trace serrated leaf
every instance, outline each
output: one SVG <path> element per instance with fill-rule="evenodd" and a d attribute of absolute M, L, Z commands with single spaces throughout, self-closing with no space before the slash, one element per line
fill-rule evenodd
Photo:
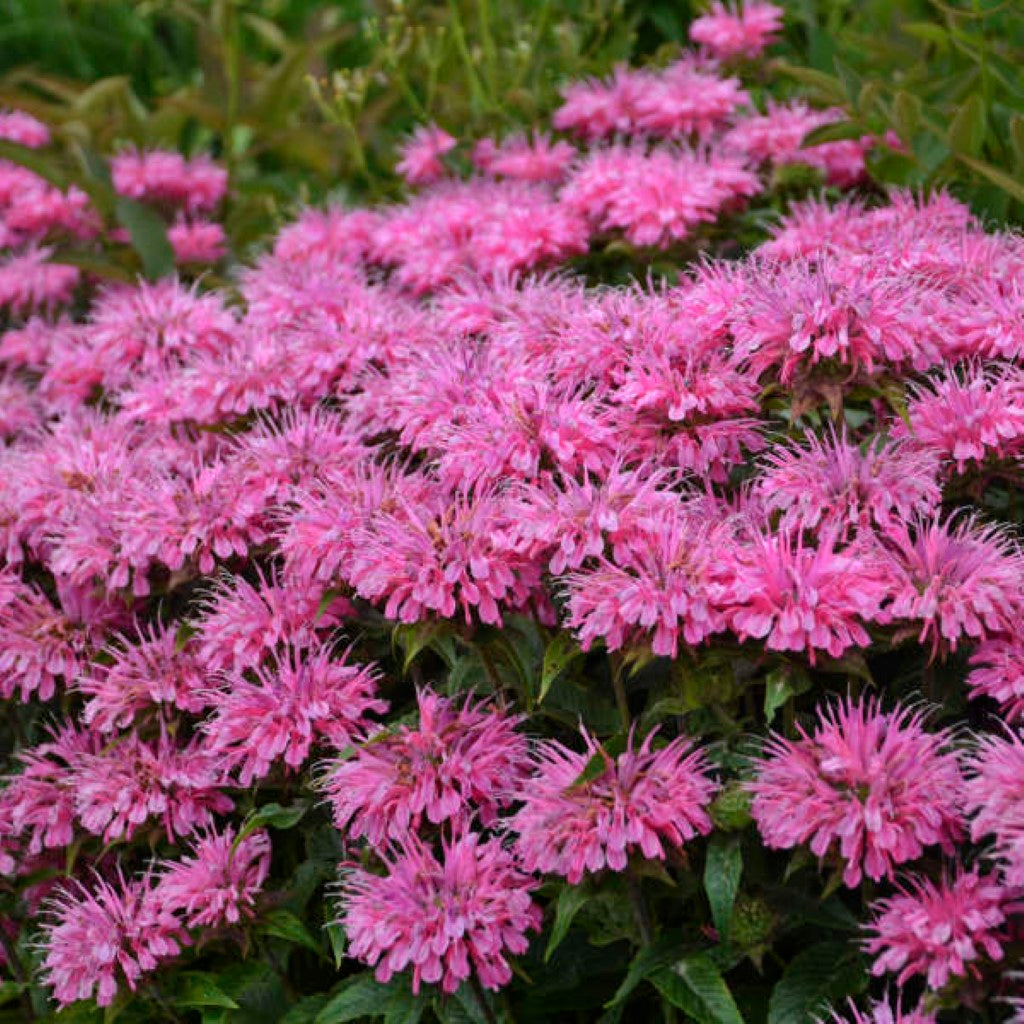
<path fill-rule="evenodd" d="M 803 950 L 791 961 L 772 991 L 769 1003 L 768 1024 L 790 1024 L 794 1021 L 812 1020 L 829 1005 L 861 990 L 866 982 L 863 964 L 848 944 L 839 942 L 823 942 Z"/>
<path fill-rule="evenodd" d="M 572 635 L 566 632 L 559 632 L 547 647 L 544 652 L 538 701 L 543 701 L 555 679 L 559 677 L 571 663 L 582 656 L 582 652 Z"/>
<path fill-rule="evenodd" d="M 210 974 L 197 972 L 187 972 L 175 976 L 175 994 L 172 1000 L 172 1004 L 179 1007 L 221 1007 L 229 1009 L 237 1009 L 239 1005 L 218 986 L 216 976 Z"/>
<path fill-rule="evenodd" d="M 157 212 L 144 204 L 123 196 L 118 196 L 114 205 L 115 216 L 119 224 L 128 231 L 133 249 L 138 254 L 145 276 L 150 280 L 155 280 L 173 273 L 175 269 L 174 251 L 168 238 L 166 224 Z"/>
<path fill-rule="evenodd" d="M 555 920 L 544 956 L 545 961 L 548 961 L 567 934 L 575 916 L 591 895 L 587 890 L 580 886 L 565 885 L 560 892 L 556 907 Z"/>
<path fill-rule="evenodd" d="M 960 106 L 950 122 L 947 138 L 951 150 L 957 155 L 975 156 L 980 152 L 986 133 L 986 114 L 984 102 L 979 94 L 975 93 L 969 96 Z"/>
<path fill-rule="evenodd" d="M 302 946 L 321 956 L 322 949 L 300 919 L 288 910 L 277 909 L 266 914 L 257 929 L 261 933 L 285 940 Z"/>
<path fill-rule="evenodd" d="M 304 997 L 290 1009 L 278 1024 L 314 1024 L 317 1016 L 321 1009 L 326 1005 L 329 997 L 325 994 L 318 994 Z"/>
<path fill-rule="evenodd" d="M 701 1009 L 702 1017 L 713 1024 L 744 1024 L 743 1018 L 727 985 L 717 967 L 705 953 L 695 953 L 672 964 L 670 970 L 680 978 L 695 998 Z"/>
<path fill-rule="evenodd" d="M 897 134 L 901 140 L 909 140 L 917 129 L 921 119 L 922 111 L 922 104 L 920 98 L 901 89 L 895 95 L 892 106 L 892 117 Z"/>
<path fill-rule="evenodd" d="M 764 711 L 767 724 L 771 724 L 778 710 L 792 698 L 806 692 L 811 686 L 811 681 L 807 674 L 796 668 L 788 666 L 769 672 L 765 682 Z"/>
<path fill-rule="evenodd" d="M 719 834 L 714 836 L 708 845 L 703 880 L 714 923 L 723 941 L 727 941 L 732 912 L 741 879 L 743 863 L 740 845 L 737 837 L 729 838 Z"/>

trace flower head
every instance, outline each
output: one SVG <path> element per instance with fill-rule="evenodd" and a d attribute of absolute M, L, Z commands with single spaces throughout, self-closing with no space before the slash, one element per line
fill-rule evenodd
<path fill-rule="evenodd" d="M 129 881 L 121 874 L 111 883 L 97 876 L 91 889 L 76 881 L 61 889 L 48 905 L 49 919 L 43 926 L 43 977 L 61 1006 L 93 997 L 100 1007 L 111 1005 L 121 983 L 134 991 L 143 974 L 154 969 L 161 960 L 177 955 L 183 940 L 179 921 L 153 898 L 148 879 Z"/>
<path fill-rule="evenodd" d="M 715 57 L 725 60 L 736 57 L 757 57 L 775 38 L 782 26 L 784 10 L 774 4 L 757 0 L 745 0 L 738 9 L 728 7 L 719 0 L 715 0 L 709 13 L 696 18 L 690 25 L 689 33 L 691 40 L 707 48 Z"/>
<path fill-rule="evenodd" d="M 941 989 L 951 977 L 976 973 L 975 960 L 984 957 L 994 960 L 1002 959 L 1008 890 L 990 877 L 982 876 L 975 870 L 960 871 L 954 878 L 945 878 L 938 884 L 921 877 L 911 878 L 894 897 L 875 901 L 876 916 L 869 926 L 870 937 L 865 944 L 866 952 L 877 956 L 870 972 L 875 976 L 897 972 L 897 984 L 902 985 L 914 975 L 925 975 L 929 989 Z"/>
<path fill-rule="evenodd" d="M 959 800 L 963 783 L 958 762 L 945 733 L 928 733 L 923 727 L 923 715 L 902 708 L 886 714 L 871 699 L 857 703 L 849 700 L 821 711 L 812 736 L 799 727 L 800 739 L 793 741 L 773 735 L 759 764 L 757 778 L 749 787 L 754 796 L 752 811 L 766 845 L 772 848 L 791 848 L 806 842 L 819 858 L 835 848 L 845 863 L 843 877 L 846 886 L 855 887 L 865 874 L 874 881 L 894 877 L 895 866 L 919 858 L 926 847 L 938 844 L 949 853 L 963 832 Z"/>
<path fill-rule="evenodd" d="M 237 924 L 241 919 L 252 915 L 255 902 L 269 871 L 271 847 L 269 835 L 263 830 L 256 830 L 236 843 L 234 829 L 228 827 L 222 832 L 209 831 L 200 835 L 193 841 L 191 854 L 164 864 L 153 892 L 153 898 L 163 910 L 180 916 L 188 928 L 212 928 L 224 924 Z"/>
<path fill-rule="evenodd" d="M 989 736 L 982 739 L 970 765 L 970 776 L 964 787 L 965 807 L 971 815 L 971 838 L 977 842 L 990 835 L 995 841 L 994 855 L 1001 868 L 1004 882 L 1008 885 L 1024 888 L 1024 736 L 1008 730 L 1006 736 Z"/>
<path fill-rule="evenodd" d="M 462 705 L 425 690 L 418 693 L 419 725 L 415 728 L 403 726 L 396 731 L 378 733 L 359 746 L 352 756 L 330 765 L 324 787 L 332 806 L 335 825 L 349 836 L 365 836 L 377 849 L 400 839 L 427 821 L 436 825 L 448 820 L 461 820 L 475 811 L 486 825 L 494 821 L 497 810 L 514 799 L 527 771 L 526 739 L 515 730 L 520 718 L 468 700 Z"/>
<path fill-rule="evenodd" d="M 418 127 L 411 138 L 402 148 L 402 158 L 396 166 L 396 171 L 411 185 L 429 184 L 442 177 L 446 171 L 440 158 L 456 146 L 456 139 L 435 124 Z"/>
<path fill-rule="evenodd" d="M 614 759 L 583 729 L 585 749 L 576 753 L 554 740 L 540 745 L 535 756 L 535 775 L 524 790 L 524 806 L 509 820 L 509 828 L 517 834 L 516 848 L 524 867 L 530 871 L 559 874 L 578 885 L 584 874 L 604 870 L 623 871 L 632 853 L 648 859 L 664 859 L 667 851 L 711 830 L 712 824 L 706 809 L 716 791 L 704 755 L 682 736 L 659 749 L 653 749 L 653 732 L 636 748 L 631 737 L 628 747 Z M 595 761 L 604 763 L 596 775 L 583 779 L 584 771 Z"/>
<path fill-rule="evenodd" d="M 527 931 L 540 929 L 541 911 L 529 896 L 536 882 L 518 870 L 511 855 L 495 840 L 483 841 L 473 832 L 445 843 L 440 861 L 416 836 L 410 836 L 395 850 L 381 855 L 388 871 L 383 877 L 359 868 L 349 870 L 342 880 L 342 923 L 350 941 L 350 954 L 375 967 L 377 980 L 385 984 L 394 974 L 411 967 L 413 992 L 418 992 L 422 983 L 440 984 L 444 992 L 453 992 L 474 973 L 485 988 L 497 991 L 512 979 L 507 954 L 522 954 L 528 949 Z"/>

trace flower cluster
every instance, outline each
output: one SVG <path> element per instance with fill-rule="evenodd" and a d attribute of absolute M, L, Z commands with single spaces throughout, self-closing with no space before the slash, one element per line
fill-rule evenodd
<path fill-rule="evenodd" d="M 536 932 L 614 944 L 699 921 L 673 967 L 650 975 L 657 991 L 680 992 L 684 975 L 729 1010 L 712 970 L 742 954 L 760 968 L 793 874 L 817 858 L 851 907 L 859 885 L 879 887 L 863 949 L 900 990 L 835 1021 L 933 1024 L 932 1003 L 1006 991 L 999 964 L 1024 934 L 1024 551 L 1014 526 L 1024 457 L 1024 245 L 1016 234 L 989 231 L 944 193 L 794 202 L 746 253 L 721 240 L 764 229 L 763 209 L 744 213 L 795 162 L 844 189 L 863 181 L 870 139 L 803 145 L 808 133 L 839 116 L 793 100 L 756 109 L 738 74 L 780 31 L 780 9 L 753 0 L 733 9 L 717 2 L 690 30 L 701 50 L 656 69 L 617 68 L 607 80 L 570 83 L 552 130 L 466 141 L 428 124 L 407 139 L 397 169 L 412 193 L 385 206 L 304 212 L 229 283 L 175 277 L 102 286 L 50 258 L 69 239 L 98 246 L 101 226 L 86 197 L 0 162 L 0 687 L 15 748 L 0 784 L 0 868 L 16 896 L 0 912 L 4 959 L 39 936 L 43 979 L 60 1005 L 137 991 L 143 976 L 232 941 L 320 941 L 291 919 L 340 860 L 337 927 L 383 986 L 400 973 L 450 994 L 470 984 L 485 1016 Z M 210 158 L 132 149 L 112 159 L 114 189 L 162 215 L 182 265 L 218 260 L 227 176 Z M 46 147 L 48 129 L 24 114 L 0 114 L 0 139 Z M 319 821 L 300 837 L 262 831 L 304 813 Z M 623 266 L 650 268 L 646 283 L 621 284 Z M 693 951 L 721 939 L 729 954 L 716 960 Z M 969 698 L 972 733 L 951 726 Z M 757 749 L 745 738 L 776 725 Z"/>

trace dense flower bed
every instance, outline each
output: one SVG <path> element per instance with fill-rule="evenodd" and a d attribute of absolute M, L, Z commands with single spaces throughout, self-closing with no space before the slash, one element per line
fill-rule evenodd
<path fill-rule="evenodd" d="M 434 125 L 411 138 L 399 168 L 418 191 L 400 206 L 303 212 L 227 290 L 174 278 L 95 287 L 86 269 L 51 261 L 68 235 L 99 242 L 103 227 L 84 192 L 61 190 L 14 164 L 0 165 L 0 302 L 9 320 L 0 340 L 0 685 L 17 745 L 0 797 L 1 929 L 10 996 L 39 1011 L 38 979 L 57 1003 L 114 1006 L 129 1019 L 405 1019 L 642 1019 L 678 1010 L 698 1021 L 930 1021 L 1011 1018 L 1024 929 L 1024 558 L 1015 529 L 1024 427 L 1024 243 L 981 225 L 949 195 L 803 200 L 742 258 L 692 260 L 676 280 L 608 288 L 583 278 L 587 255 L 621 246 L 681 260 L 767 191 L 779 166 L 806 163 L 837 188 L 863 184 L 869 139 L 800 145 L 834 114 L 792 102 L 757 111 L 728 61 L 755 58 L 780 25 L 776 8 L 748 2 L 741 18 L 718 6 L 692 26 L 700 50 L 667 66 L 570 86 L 549 135 L 477 142 L 468 179 L 450 173 L 459 142 Z M 228 182 L 212 160 L 127 151 L 111 162 L 114 190 L 159 210 L 185 273 L 225 255 L 214 215 Z M 229 966 L 239 953 L 264 965 L 279 1008 L 260 1018 Z M 0 135 L 30 148 L 47 144 L 46 126 L 9 112 Z"/>

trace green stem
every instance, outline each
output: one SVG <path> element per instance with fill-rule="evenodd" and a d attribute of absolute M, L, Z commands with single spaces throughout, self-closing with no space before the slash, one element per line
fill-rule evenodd
<path fill-rule="evenodd" d="M 632 722 L 625 690 L 624 673 L 624 659 L 619 655 L 614 653 L 609 655 L 612 672 L 612 683 L 617 709 L 619 714 L 623 732 L 628 734 Z"/>
<path fill-rule="evenodd" d="M 471 984 L 474 994 L 488 1024 L 498 1024 L 497 1019 L 490 1005 L 477 974 L 474 971 L 471 975 Z"/>

